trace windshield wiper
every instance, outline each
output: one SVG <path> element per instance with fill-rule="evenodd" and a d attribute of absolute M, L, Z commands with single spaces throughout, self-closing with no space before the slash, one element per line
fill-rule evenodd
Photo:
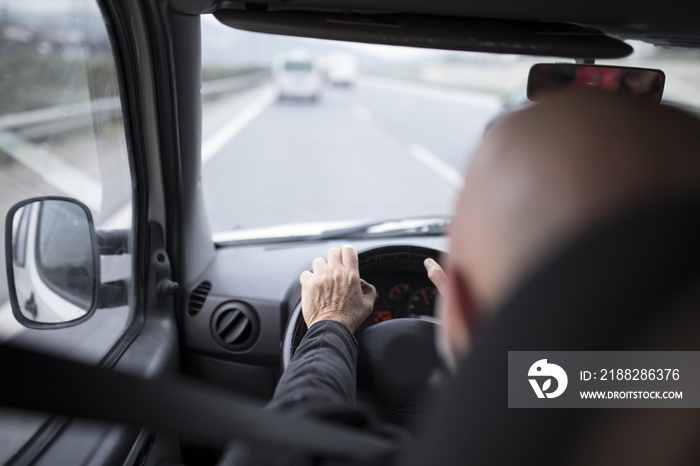
<path fill-rule="evenodd" d="M 284 229 L 278 227 L 273 235 L 247 236 L 232 238 L 225 233 L 214 239 L 217 247 L 225 247 L 235 245 L 247 245 L 272 244 L 296 242 L 321 241 L 343 239 L 387 238 L 413 236 L 437 236 L 446 234 L 451 222 L 451 216 L 431 216 L 429 217 L 412 217 L 408 218 L 376 221 L 351 225 L 346 227 L 329 229 L 316 232 L 286 235 L 280 234 Z"/>
<path fill-rule="evenodd" d="M 391 220 L 376 221 L 344 228 L 327 230 L 317 235 L 307 236 L 305 240 L 323 241 L 337 239 L 359 239 L 364 238 L 441 235 L 445 234 L 451 223 L 451 217 L 447 216 L 441 216 L 437 217 L 420 217 Z"/>

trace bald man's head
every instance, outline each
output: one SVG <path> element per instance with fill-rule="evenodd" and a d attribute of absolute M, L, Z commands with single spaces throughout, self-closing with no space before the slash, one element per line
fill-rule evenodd
<path fill-rule="evenodd" d="M 502 301 L 524 274 L 565 241 L 595 222 L 642 201 L 700 188 L 700 122 L 684 113 L 622 96 L 600 94 L 595 92 L 576 92 L 554 96 L 545 102 L 502 118 L 488 133 L 473 157 L 458 204 L 452 231 L 452 257 L 454 270 L 459 273 L 479 307 L 492 308 Z"/>

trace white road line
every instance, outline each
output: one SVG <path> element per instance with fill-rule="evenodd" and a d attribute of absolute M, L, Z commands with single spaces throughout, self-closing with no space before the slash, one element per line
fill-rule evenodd
<path fill-rule="evenodd" d="M 463 186 L 462 174 L 447 164 L 438 157 L 419 144 L 412 144 L 409 148 L 409 152 L 411 156 L 451 184 L 451 185 L 459 189 Z"/>
<path fill-rule="evenodd" d="M 273 102 L 277 99 L 278 92 L 270 87 L 227 123 L 215 132 L 202 143 L 202 164 L 204 164 L 214 156 L 243 129 Z"/>
<path fill-rule="evenodd" d="M 272 88 L 268 88 L 224 125 L 216 131 L 210 136 L 203 140 L 202 147 L 202 164 L 204 164 L 213 157 L 244 128 L 272 103 L 277 99 L 278 92 Z M 128 202 L 107 219 L 101 223 L 100 228 L 113 229 L 127 228 L 131 225 L 132 211 L 132 207 L 131 202 Z"/>
<path fill-rule="evenodd" d="M 350 111 L 353 115 L 361 121 L 365 123 L 371 123 L 373 120 L 373 113 L 368 109 L 364 106 L 359 104 L 355 104 L 351 107 Z"/>
<path fill-rule="evenodd" d="M 41 146 L 25 140 L 7 131 L 1 131 L 0 136 L 0 149 L 39 175 L 47 182 L 67 195 L 78 199 L 95 211 L 99 211 L 101 207 L 102 193 L 101 184 L 75 167 L 65 162 L 58 156 Z"/>
<path fill-rule="evenodd" d="M 7 132 L 0 132 L 0 148 L 11 154 L 26 166 L 39 174 L 48 182 L 68 195 L 79 199 L 95 210 L 101 208 L 101 186 L 89 177 L 39 146 L 23 141 Z M 202 163 L 204 164 L 215 155 L 244 128 L 272 103 L 276 100 L 278 93 L 271 88 L 264 92 L 227 123 L 204 141 L 202 145 Z M 0 305 L 0 341 L 6 341 L 26 329 L 16 321 L 12 312 L 10 302 L 8 301 Z M 126 228 L 131 222 L 131 202 L 128 202 L 101 224 L 101 228 Z"/>

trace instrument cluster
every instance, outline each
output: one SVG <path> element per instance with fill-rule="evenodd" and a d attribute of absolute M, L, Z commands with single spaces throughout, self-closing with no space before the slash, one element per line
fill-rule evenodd
<path fill-rule="evenodd" d="M 436 289 L 425 273 L 393 270 L 377 271 L 363 275 L 363 279 L 376 287 L 377 295 L 372 313 L 362 327 L 384 321 L 399 318 L 422 318 L 426 317 L 433 318 L 435 314 L 435 304 L 438 294 Z"/>

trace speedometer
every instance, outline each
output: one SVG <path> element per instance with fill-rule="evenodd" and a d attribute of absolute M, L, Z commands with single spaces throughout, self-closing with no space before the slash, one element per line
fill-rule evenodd
<path fill-rule="evenodd" d="M 435 288 L 429 287 L 425 287 L 418 290 L 414 293 L 411 296 L 408 303 L 408 311 L 409 315 L 414 316 L 424 315 L 433 316 L 434 314 L 434 307 L 436 295 L 436 292 Z"/>
<path fill-rule="evenodd" d="M 413 287 L 406 283 L 400 283 L 395 285 L 390 289 L 389 294 L 389 299 L 393 301 L 405 301 L 409 297 L 411 292 L 413 291 Z"/>

